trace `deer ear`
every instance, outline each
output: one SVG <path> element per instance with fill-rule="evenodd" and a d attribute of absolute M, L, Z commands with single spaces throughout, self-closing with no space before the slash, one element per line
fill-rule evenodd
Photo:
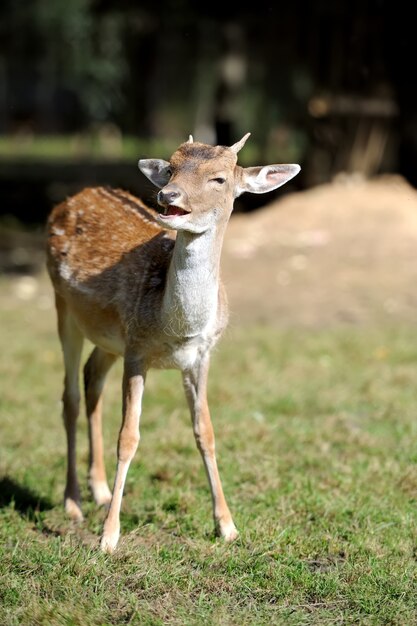
<path fill-rule="evenodd" d="M 138 166 L 141 171 L 153 184 L 159 188 L 164 187 L 168 182 L 171 176 L 170 167 L 170 163 L 161 159 L 140 159 L 138 162 Z"/>
<path fill-rule="evenodd" d="M 244 168 L 241 169 L 241 175 L 236 187 L 236 198 L 244 192 L 257 193 L 265 193 L 273 190 L 281 186 L 298 174 L 301 168 L 298 164 L 287 164 L 283 165 L 275 164 L 274 165 L 254 167 Z"/>

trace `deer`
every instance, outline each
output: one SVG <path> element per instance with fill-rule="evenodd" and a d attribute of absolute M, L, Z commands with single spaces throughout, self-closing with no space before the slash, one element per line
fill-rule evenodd
<path fill-rule="evenodd" d="M 195 442 L 202 458 L 210 489 L 215 532 L 226 541 L 232 541 L 239 536 L 224 495 L 215 453 L 215 441 L 207 397 L 207 387 L 210 353 L 228 323 L 228 306 L 225 288 L 220 278 L 220 262 L 223 240 L 235 199 L 244 192 L 259 194 L 276 189 L 294 177 L 301 170 L 298 164 L 279 164 L 251 167 L 237 165 L 237 155 L 249 137 L 249 133 L 231 147 L 210 145 L 189 139 L 180 145 L 168 161 L 161 159 L 139 159 L 138 168 L 158 188 L 156 209 L 148 207 L 143 201 L 126 191 L 107 187 L 88 187 L 54 207 L 47 221 L 47 267 L 54 291 L 59 335 L 64 360 L 63 420 L 66 432 L 67 458 L 64 510 L 73 521 L 81 521 L 83 517 L 76 464 L 76 426 L 80 405 L 79 372 L 84 338 L 95 345 L 83 369 L 89 444 L 88 482 L 96 505 L 108 507 L 99 545 L 104 552 L 113 553 L 120 539 L 120 512 L 127 473 L 140 441 L 141 406 L 147 372 L 151 368 L 173 368 L 181 371 L 183 386 L 190 411 Z M 109 489 L 103 457 L 102 417 L 102 395 L 107 374 L 118 357 L 123 358 L 122 420 L 117 443 L 117 462 L 113 490 Z"/>

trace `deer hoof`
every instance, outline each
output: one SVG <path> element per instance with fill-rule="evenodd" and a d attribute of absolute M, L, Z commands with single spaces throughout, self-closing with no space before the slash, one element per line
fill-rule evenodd
<path fill-rule="evenodd" d="M 73 499 L 74 498 L 67 497 L 65 499 L 65 510 L 67 514 L 73 521 L 78 522 L 83 521 L 83 516 L 80 505 L 80 502 Z"/>
<path fill-rule="evenodd" d="M 104 553 L 111 554 L 115 551 L 120 535 L 120 531 L 108 533 L 104 532 L 101 539 L 100 546 L 101 549 Z"/>
<path fill-rule="evenodd" d="M 238 536 L 239 534 L 233 522 L 231 520 L 231 522 L 219 526 L 219 533 L 223 540 L 227 542 L 231 542 L 235 540 Z"/>
<path fill-rule="evenodd" d="M 106 482 L 102 481 L 91 485 L 91 489 L 95 503 L 99 506 L 108 506 L 111 500 L 112 494 Z"/>

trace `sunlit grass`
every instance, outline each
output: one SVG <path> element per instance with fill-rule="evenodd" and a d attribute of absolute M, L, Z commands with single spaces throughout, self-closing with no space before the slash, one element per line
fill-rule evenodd
<path fill-rule="evenodd" d="M 0 454 L 0 624 L 123 624 L 348 624 L 416 624 L 417 604 L 416 563 L 417 471 L 417 422 L 416 418 L 417 346 L 414 328 L 348 328 L 314 331 L 296 329 L 285 332 L 270 326 L 229 329 L 213 358 L 210 383 L 210 404 L 217 437 L 218 458 L 227 497 L 241 535 L 235 545 L 224 545 L 213 537 L 209 493 L 200 458 L 196 452 L 178 372 L 151 372 L 148 378 L 142 418 L 140 448 L 128 476 L 122 516 L 122 539 L 118 551 L 110 558 L 96 550 L 104 512 L 95 510 L 86 488 L 87 442 L 85 418 L 79 420 L 79 463 L 86 521 L 77 527 L 66 520 L 61 506 L 65 469 L 65 442 L 60 413 L 62 370 L 53 311 L 37 301 L 13 299 L 8 281 L 0 284 L 2 310 L 0 377 L 1 450 Z M 116 438 L 120 422 L 120 363 L 111 374 L 106 391 L 105 416 L 106 461 L 110 477 L 114 475 Z"/>
<path fill-rule="evenodd" d="M 138 154 L 142 154 L 150 150 L 160 151 L 165 154 L 171 153 L 175 148 L 177 144 L 156 140 L 143 141 L 132 136 L 121 136 L 117 132 L 104 134 L 93 133 L 70 135 L 34 135 L 30 134 L 8 135 L 0 137 L 0 159 L 9 158 L 76 160 L 82 158 L 137 159 Z"/>
<path fill-rule="evenodd" d="M 54 160 L 63 162 L 87 159 L 131 161 L 135 163 L 140 155 L 157 155 L 163 158 L 168 158 L 187 137 L 180 136 L 175 139 L 165 140 L 156 138 L 148 139 L 143 139 L 130 135 L 121 135 L 117 129 L 110 128 L 97 132 L 69 135 L 37 135 L 30 133 L 23 133 L 15 135 L 6 135 L 0 136 L 0 160 L 21 159 L 27 160 L 46 161 Z M 248 145 L 240 158 L 243 164 L 250 164 L 259 157 L 259 147 L 255 145 Z"/>

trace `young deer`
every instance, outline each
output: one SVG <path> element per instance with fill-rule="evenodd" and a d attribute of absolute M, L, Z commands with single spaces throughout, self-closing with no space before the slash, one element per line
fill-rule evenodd
<path fill-rule="evenodd" d="M 101 541 L 102 550 L 112 553 L 120 536 L 119 517 L 124 486 L 128 469 L 139 443 L 139 420 L 146 373 L 150 367 L 181 369 L 185 392 L 191 412 L 195 440 L 202 457 L 210 486 L 216 531 L 227 541 L 235 539 L 237 532 L 224 496 L 216 462 L 214 437 L 206 395 L 210 351 L 227 324 L 228 310 L 225 291 L 220 279 L 220 257 L 224 234 L 236 197 L 244 192 L 263 193 L 280 187 L 300 171 L 298 164 L 243 168 L 237 165 L 237 155 L 250 133 L 231 147 L 211 146 L 189 140 L 178 148 L 169 162 L 157 159 L 139 160 L 139 169 L 158 189 L 159 214 L 149 209 L 138 199 L 123 191 L 106 188 L 88 188 L 54 208 L 48 221 L 48 269 L 55 292 L 59 336 L 62 345 L 65 369 L 63 416 L 67 437 L 67 475 L 64 499 L 67 513 L 75 520 L 82 520 L 82 515 L 76 469 L 76 422 L 79 410 L 79 367 L 84 336 L 96 344 L 84 368 L 85 395 L 89 430 L 89 483 L 96 504 L 109 506 Z M 103 459 L 102 422 L 102 391 L 107 373 L 119 355 L 124 359 L 123 390 L 123 415 L 117 450 L 117 465 L 113 494 L 108 487 Z M 175 239 L 167 229 L 177 231 Z"/>

